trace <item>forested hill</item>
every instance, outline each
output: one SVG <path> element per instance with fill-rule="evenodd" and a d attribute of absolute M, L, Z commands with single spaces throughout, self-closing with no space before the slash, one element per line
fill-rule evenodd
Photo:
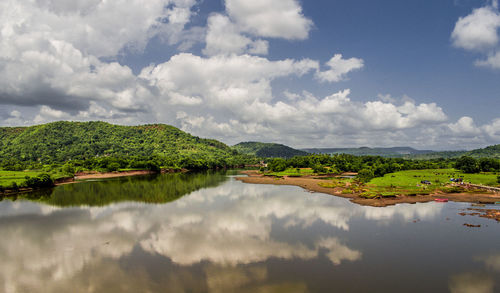
<path fill-rule="evenodd" d="M 447 158 L 457 158 L 463 156 L 469 156 L 475 158 L 500 158 L 500 144 L 498 144 L 482 148 L 469 151 L 451 151 L 437 152 L 426 154 L 413 156 L 412 158 L 421 159 Z"/>
<path fill-rule="evenodd" d="M 282 144 L 271 143 L 253 142 L 242 142 L 232 147 L 235 151 L 243 154 L 254 155 L 259 156 L 257 157 L 275 158 L 279 157 L 284 158 L 290 158 L 296 156 L 303 156 L 308 154 L 307 152 L 295 149 Z"/>
<path fill-rule="evenodd" d="M 149 157 L 156 156 L 178 160 L 184 157 L 195 158 L 212 158 L 216 160 L 224 159 L 232 156 L 236 153 L 225 144 L 215 140 L 195 137 L 172 126 L 161 124 L 134 126 L 125 126 L 115 125 L 104 122 L 73 122 L 62 121 L 27 127 L 0 127 L 0 160 L 7 160 L 12 159 L 24 161 L 61 162 L 73 159 L 85 159 L 104 156 L 130 156 Z"/>

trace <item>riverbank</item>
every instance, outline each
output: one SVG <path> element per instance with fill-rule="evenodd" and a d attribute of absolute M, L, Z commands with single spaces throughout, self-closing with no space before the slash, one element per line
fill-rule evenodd
<path fill-rule="evenodd" d="M 70 182 L 62 182 L 61 184 L 73 183 L 81 180 L 98 179 L 114 178 L 119 177 L 123 177 L 143 175 L 156 174 L 157 172 L 149 170 L 135 170 L 131 171 L 126 171 L 106 172 L 100 173 L 94 172 L 78 173 L 77 172 L 73 178 L 74 180 Z"/>
<path fill-rule="evenodd" d="M 458 193 L 444 193 L 438 192 L 427 195 L 398 195 L 394 197 L 370 198 L 363 198 L 356 194 L 347 194 L 341 192 L 346 188 L 338 187 L 333 188 L 320 186 L 319 183 L 325 183 L 325 179 L 320 179 L 316 176 L 290 177 L 288 176 L 279 177 L 263 176 L 258 171 L 252 170 L 240 172 L 249 176 L 235 178 L 245 183 L 262 184 L 285 185 L 299 186 L 311 192 L 319 192 L 333 195 L 350 199 L 351 202 L 358 204 L 367 206 L 382 207 L 404 203 L 409 203 L 428 202 L 433 201 L 438 198 L 446 198 L 451 201 L 460 202 L 480 203 L 491 204 L 500 201 L 500 194 L 496 194 Z"/>

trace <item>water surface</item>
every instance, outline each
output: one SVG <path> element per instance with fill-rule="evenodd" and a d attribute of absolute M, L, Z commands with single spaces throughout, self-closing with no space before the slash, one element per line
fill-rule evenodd
<path fill-rule="evenodd" d="M 406 204 L 384 208 L 364 207 L 352 204 L 348 200 L 323 194 L 306 192 L 299 187 L 245 184 L 221 173 L 165 175 L 116 179 L 60 186 L 52 190 L 31 194 L 16 200 L 0 201 L 0 291 L 9 292 L 303 292 L 500 292 L 500 225 L 491 220 L 457 214 L 470 204 L 458 203 Z M 482 224 L 481 228 L 467 228 L 463 223 Z"/>

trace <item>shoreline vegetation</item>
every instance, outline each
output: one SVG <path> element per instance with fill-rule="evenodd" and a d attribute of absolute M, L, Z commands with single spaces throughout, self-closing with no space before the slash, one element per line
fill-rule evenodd
<path fill-rule="evenodd" d="M 114 178 L 147 175 L 157 174 L 164 173 L 184 173 L 189 171 L 186 169 L 162 169 L 160 172 L 151 170 L 126 170 L 122 171 L 100 172 L 96 171 L 80 172 L 77 173 L 73 176 L 61 177 L 51 181 L 51 183 L 48 183 L 42 186 L 37 186 L 29 187 L 29 186 L 13 188 L 2 188 L 0 191 L 0 196 L 11 196 L 16 194 L 30 192 L 42 188 L 50 188 L 61 185 L 79 183 L 84 182 L 87 180 L 93 180 Z M 28 173 L 30 171 L 25 171 Z"/>
<path fill-rule="evenodd" d="M 445 198 L 451 201 L 485 204 L 494 204 L 500 201 L 500 193 L 482 192 L 475 191 L 473 192 L 457 192 L 464 189 L 448 189 L 453 192 L 443 192 L 440 188 L 425 194 L 399 194 L 395 193 L 388 196 L 379 195 L 371 198 L 363 197 L 361 192 L 349 192 L 353 190 L 348 180 L 344 186 L 334 185 L 329 184 L 333 175 L 321 175 L 287 176 L 270 176 L 255 170 L 247 170 L 240 172 L 248 176 L 235 178 L 245 183 L 258 184 L 287 185 L 298 186 L 310 192 L 318 192 L 350 199 L 351 202 L 365 206 L 382 207 L 404 203 L 409 203 L 409 204 L 435 201 L 435 199 Z M 364 186 L 369 190 L 374 187 L 368 186 Z M 345 177 L 352 175 L 348 174 Z M 335 178 L 341 178 L 341 176 Z"/>

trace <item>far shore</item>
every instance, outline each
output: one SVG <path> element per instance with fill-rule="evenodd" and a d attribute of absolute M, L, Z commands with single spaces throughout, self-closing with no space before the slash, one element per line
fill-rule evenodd
<path fill-rule="evenodd" d="M 245 183 L 260 184 L 287 185 L 299 186 L 311 192 L 319 192 L 341 197 L 348 198 L 354 203 L 367 206 L 382 207 L 404 203 L 431 202 L 438 198 L 445 198 L 451 201 L 490 204 L 500 201 L 500 194 L 454 193 L 438 193 L 427 195 L 415 195 L 417 196 L 401 195 L 390 198 L 384 198 L 368 199 L 359 197 L 357 194 L 342 194 L 342 188 L 333 188 L 323 187 L 317 184 L 326 181 L 322 179 L 317 179 L 318 176 L 312 176 L 294 177 L 284 176 L 279 178 L 267 176 L 264 176 L 255 170 L 250 170 L 240 172 L 249 176 L 235 178 Z"/>
<path fill-rule="evenodd" d="M 96 173 L 98 172 L 93 173 L 89 172 L 83 173 L 76 173 L 74 177 L 73 177 L 75 181 L 82 180 L 95 179 L 99 179 L 112 178 L 119 177 L 136 176 L 141 175 L 156 174 L 157 172 L 149 170 L 134 170 L 130 171 L 122 171 L 110 172 Z M 67 182 L 70 183 L 72 182 Z"/>

